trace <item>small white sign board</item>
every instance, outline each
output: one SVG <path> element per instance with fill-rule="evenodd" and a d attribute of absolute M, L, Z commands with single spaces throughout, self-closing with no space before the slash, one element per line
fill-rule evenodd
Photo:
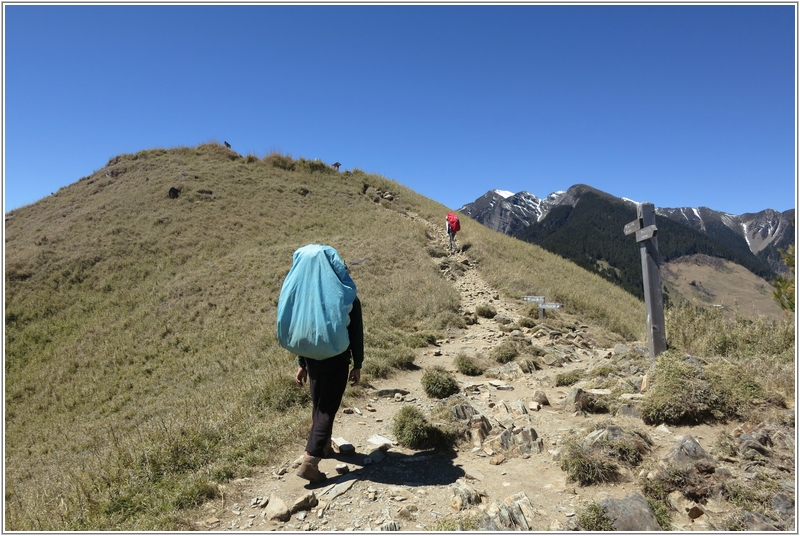
<path fill-rule="evenodd" d="M 542 303 L 538 306 L 543 309 L 559 309 L 562 305 L 563 304 L 557 303 Z"/>
<path fill-rule="evenodd" d="M 543 296 L 522 296 L 523 301 L 530 302 L 544 303 L 545 301 L 545 297 Z"/>

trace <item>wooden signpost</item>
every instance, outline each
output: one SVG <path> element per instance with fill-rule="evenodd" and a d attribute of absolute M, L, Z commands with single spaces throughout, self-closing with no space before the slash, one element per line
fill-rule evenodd
<path fill-rule="evenodd" d="M 659 269 L 661 259 L 658 252 L 657 239 L 658 230 L 655 224 L 655 212 L 653 203 L 640 203 L 637 208 L 637 219 L 623 226 L 625 235 L 635 234 L 636 240 L 639 245 L 641 257 L 646 311 L 649 352 L 651 360 L 666 350 L 666 340 L 661 279 Z"/>

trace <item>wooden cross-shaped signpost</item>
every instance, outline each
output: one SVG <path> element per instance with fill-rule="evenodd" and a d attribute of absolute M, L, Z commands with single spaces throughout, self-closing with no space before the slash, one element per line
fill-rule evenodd
<path fill-rule="evenodd" d="M 636 240 L 639 244 L 641 256 L 646 311 L 649 352 L 651 360 L 666 350 L 666 340 L 661 279 L 659 269 L 660 259 L 657 243 L 657 228 L 655 224 L 655 212 L 653 203 L 640 203 L 637 208 L 637 219 L 625 225 L 624 230 L 625 235 L 635 234 Z"/>

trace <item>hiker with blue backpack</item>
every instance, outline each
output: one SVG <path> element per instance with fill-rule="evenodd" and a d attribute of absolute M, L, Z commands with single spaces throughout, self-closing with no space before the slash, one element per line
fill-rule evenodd
<path fill-rule="evenodd" d="M 299 388 L 308 380 L 312 401 L 312 425 L 307 441 L 305 456 L 297 471 L 298 476 L 315 483 L 325 481 L 326 475 L 318 469 L 319 460 L 332 456 L 331 441 L 334 418 L 340 406 L 348 380 L 354 385 L 359 383 L 364 355 L 361 303 L 356 294 L 356 286 L 349 274 L 349 269 L 333 247 L 313 244 L 297 249 L 293 255 L 293 264 L 282 285 L 277 312 L 277 335 L 281 346 L 297 355 L 298 368 L 294 379 Z"/>

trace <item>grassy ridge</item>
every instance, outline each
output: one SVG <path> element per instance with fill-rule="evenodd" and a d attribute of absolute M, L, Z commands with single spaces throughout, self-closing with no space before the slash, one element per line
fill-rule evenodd
<path fill-rule="evenodd" d="M 387 178 L 358 171 L 338 173 L 323 163 L 284 155 L 240 156 L 213 142 L 193 148 L 154 149 L 112 158 L 105 167 L 47 198 L 6 215 L 6 530 L 142 530 L 188 528 L 185 511 L 217 493 L 216 483 L 247 474 L 254 467 L 286 455 L 285 446 L 305 436 L 309 422 L 305 396 L 291 384 L 295 361 L 275 340 L 275 305 L 294 250 L 308 243 L 332 244 L 350 264 L 364 308 L 366 349 L 365 382 L 413 362 L 412 348 L 449 326 L 462 325 L 458 293 L 440 274 L 430 252 L 431 230 L 411 212 L 440 226 L 447 209 Z M 631 340 L 643 337 L 643 304 L 609 283 L 544 250 L 465 221 L 459 239 L 485 279 L 507 295 L 541 294 Z M 167 198 L 170 186 L 182 189 L 179 199 Z M 395 200 L 382 199 L 376 192 L 392 191 Z"/>
<path fill-rule="evenodd" d="M 6 433 L 7 529 L 151 529 L 181 527 L 180 511 L 212 494 L 215 482 L 246 473 L 254 465 L 265 463 L 286 443 L 304 435 L 309 417 L 290 382 L 294 359 L 278 346 L 274 335 L 275 304 L 294 249 L 313 242 L 333 244 L 351 264 L 365 309 L 367 352 L 371 362 L 407 354 L 407 332 L 438 329 L 457 316 L 458 294 L 439 275 L 426 252 L 426 228 L 401 214 L 415 198 L 424 218 L 445 209 L 379 176 L 359 172 L 337 173 L 321 163 L 277 155 L 241 157 L 213 143 L 194 148 L 156 149 L 114 158 L 103 168 L 47 198 L 9 214 L 6 223 Z M 392 189 L 399 196 L 395 202 L 374 203 L 371 191 Z M 168 199 L 167 190 L 172 186 L 182 189 L 179 199 Z M 290 171 L 275 166 L 275 156 L 295 168 Z"/>

